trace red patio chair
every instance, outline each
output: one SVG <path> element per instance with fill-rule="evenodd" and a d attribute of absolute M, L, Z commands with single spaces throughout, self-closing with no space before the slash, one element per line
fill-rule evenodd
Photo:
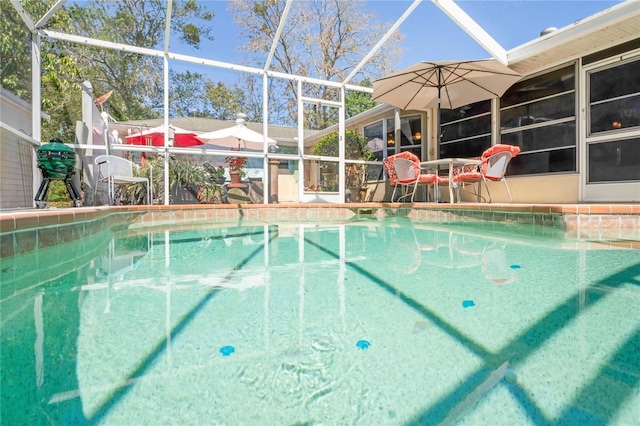
<path fill-rule="evenodd" d="M 420 160 L 416 155 L 408 151 L 405 151 L 388 157 L 383 163 L 389 177 L 390 183 L 394 189 L 390 200 L 394 202 L 396 191 L 399 186 L 403 194 L 395 201 L 399 201 L 404 198 L 411 196 L 411 202 L 414 202 L 416 192 L 418 185 L 431 186 L 435 186 L 440 178 L 436 174 L 428 173 L 421 173 Z M 428 199 L 428 190 L 427 192 L 427 201 Z"/>
<path fill-rule="evenodd" d="M 474 194 L 480 199 L 481 198 L 480 189 L 480 182 L 484 183 L 488 196 L 488 202 L 491 202 L 491 196 L 487 181 L 503 181 L 510 201 L 511 203 L 512 199 L 505 177 L 507 167 L 512 158 L 520 152 L 520 148 L 517 146 L 502 144 L 497 144 L 484 151 L 481 157 L 482 163 L 478 166 L 473 166 L 471 170 L 463 168 L 454 178 L 454 183 L 459 185 L 456 190 L 457 194 L 458 202 L 460 201 L 460 186 L 467 184 L 478 184 L 477 190 L 474 190 Z"/>

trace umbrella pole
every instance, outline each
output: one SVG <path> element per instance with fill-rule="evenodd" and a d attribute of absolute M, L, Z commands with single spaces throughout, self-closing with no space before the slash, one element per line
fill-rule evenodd
<path fill-rule="evenodd" d="M 441 111 L 440 102 L 438 102 L 438 105 L 436 115 L 436 123 L 437 139 L 436 156 L 439 156 L 439 152 L 441 140 Z"/>
<path fill-rule="evenodd" d="M 441 140 L 441 127 L 440 129 L 441 123 L 440 124 L 441 116 L 441 85 L 439 80 L 438 91 L 438 103 L 437 112 L 436 123 L 437 139 L 436 137 L 437 144 L 436 148 L 437 152 L 436 151 L 436 156 L 439 156 L 439 152 Z"/>

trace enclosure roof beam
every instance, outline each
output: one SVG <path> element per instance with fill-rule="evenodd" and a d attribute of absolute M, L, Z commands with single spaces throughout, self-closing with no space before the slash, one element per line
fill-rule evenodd
<path fill-rule="evenodd" d="M 35 24 L 35 28 L 41 28 L 47 24 L 47 23 L 56 12 L 65 4 L 67 0 L 58 0 L 46 14 Z"/>
<path fill-rule="evenodd" d="M 171 27 L 171 19 L 173 0 L 167 0 L 165 27 L 164 53 L 168 55 L 170 45 Z"/>
<path fill-rule="evenodd" d="M 50 30 L 40 30 L 41 34 L 49 38 L 82 44 L 145 55 L 157 57 L 161 58 L 166 56 L 169 59 L 198 64 L 261 75 L 266 72 L 261 69 L 218 61 L 187 55 L 178 54 L 170 52 L 166 54 L 162 51 L 154 49 L 140 47 L 90 38 L 83 36 L 77 36 Z M 281 72 L 270 71 L 267 73 L 271 76 L 294 81 L 300 81 L 305 83 L 323 85 L 338 88 L 343 87 L 343 83 L 330 81 L 309 77 L 293 75 Z M 349 85 L 350 90 L 357 90 L 371 93 L 372 89 L 354 85 Z"/>
<path fill-rule="evenodd" d="M 506 50 L 496 41 L 478 24 L 452 0 L 431 0 L 439 8 L 475 40 L 497 60 L 503 64 L 508 66 L 508 62 Z"/>
<path fill-rule="evenodd" d="M 397 30 L 400 26 L 420 3 L 423 0 L 415 0 L 404 13 L 385 34 L 369 52 L 345 79 L 343 82 L 345 84 L 349 82 L 375 54 Z"/>
<path fill-rule="evenodd" d="M 31 33 L 34 33 L 36 28 L 33 20 L 27 11 L 23 7 L 20 0 L 10 0 L 13 6 L 16 10 L 27 27 Z"/>
<path fill-rule="evenodd" d="M 40 30 L 42 36 L 45 36 L 52 39 L 56 39 L 64 41 L 110 49 L 123 51 L 145 55 L 159 57 L 163 57 L 164 53 L 159 50 L 135 46 L 86 37 L 87 36 L 80 36 L 49 30 Z"/>
<path fill-rule="evenodd" d="M 281 36 L 283 30 L 286 23 L 289 11 L 293 0 L 287 0 L 283 13 L 280 19 L 279 25 L 273 40 L 269 54 L 265 62 L 264 71 L 267 71 L 271 63 Z"/>

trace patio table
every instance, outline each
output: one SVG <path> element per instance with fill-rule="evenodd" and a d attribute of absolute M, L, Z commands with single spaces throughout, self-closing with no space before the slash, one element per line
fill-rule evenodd
<path fill-rule="evenodd" d="M 453 171 L 455 167 L 467 165 L 480 165 L 482 160 L 475 158 L 441 158 L 443 159 L 430 160 L 422 162 L 420 164 L 421 169 L 428 170 L 436 169 L 436 171 L 442 168 L 448 168 L 449 172 L 449 202 L 454 203 Z"/>

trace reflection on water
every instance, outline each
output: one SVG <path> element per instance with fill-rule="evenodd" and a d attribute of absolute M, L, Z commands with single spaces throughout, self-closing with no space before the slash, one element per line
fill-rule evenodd
<path fill-rule="evenodd" d="M 517 228 L 487 231 L 476 228 L 415 224 L 403 219 L 366 220 L 341 224 L 246 224 L 235 226 L 204 226 L 195 230 L 137 230 L 127 234 L 104 234 L 94 239 L 10 260 L 2 269 L 2 424 L 83 423 L 125 424 L 292 423 L 369 424 L 445 423 L 486 424 L 485 418 L 509 424 L 571 423 L 592 424 L 627 424 L 638 418 L 640 365 L 634 351 L 640 344 L 640 322 L 635 314 L 640 298 L 638 252 L 619 250 L 588 251 L 576 246 L 564 250 L 562 240 L 537 237 Z"/>

